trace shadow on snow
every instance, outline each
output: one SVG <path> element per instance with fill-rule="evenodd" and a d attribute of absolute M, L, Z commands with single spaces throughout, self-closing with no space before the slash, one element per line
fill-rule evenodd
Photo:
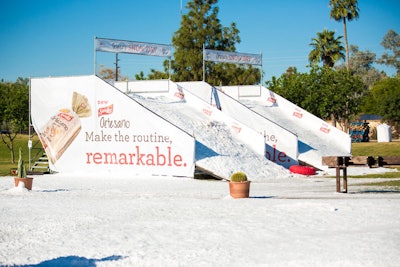
<path fill-rule="evenodd" d="M 40 263 L 31 265 L 32 264 L 24 265 L 15 265 L 13 266 L 26 267 L 51 267 L 55 266 L 60 267 L 68 267 L 72 266 L 83 267 L 96 267 L 96 263 L 98 262 L 115 261 L 120 260 L 125 258 L 127 257 L 117 255 L 113 255 L 111 256 L 99 259 L 89 259 L 84 257 L 74 256 L 70 256 L 60 257 L 49 260 L 44 261 Z"/>

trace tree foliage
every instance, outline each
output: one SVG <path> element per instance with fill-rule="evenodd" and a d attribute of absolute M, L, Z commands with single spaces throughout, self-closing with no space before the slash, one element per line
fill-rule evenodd
<path fill-rule="evenodd" d="M 203 48 L 216 50 L 233 52 L 236 51 L 235 44 L 240 42 L 239 31 L 236 27 L 236 23 L 231 23 L 230 27 L 223 27 L 218 18 L 219 7 L 216 7 L 218 0 L 192 0 L 187 3 L 186 8 L 189 10 L 187 14 L 182 15 L 181 26 L 174 34 L 172 41 L 174 48 L 174 59 L 171 63 L 172 75 L 172 80 L 177 81 L 198 81 L 203 79 Z M 243 84 L 254 84 L 260 81 L 261 75 L 259 70 L 250 66 L 237 66 L 233 64 L 205 62 L 205 77 L 207 82 L 214 85 L 222 84 L 227 85 L 238 83 Z"/>
<path fill-rule="evenodd" d="M 399 76 L 395 77 L 390 77 L 383 79 L 379 81 L 371 88 L 370 93 L 366 96 L 365 101 L 363 108 L 364 112 L 370 113 L 377 114 L 383 117 L 383 119 L 389 121 L 399 123 L 400 121 L 400 111 L 399 107 L 400 99 L 400 80 Z"/>
<path fill-rule="evenodd" d="M 358 19 L 359 15 L 358 0 L 330 0 L 329 5 L 331 8 L 330 14 L 330 18 L 332 18 L 337 21 L 343 21 L 344 36 L 346 56 L 346 63 L 347 69 L 348 71 L 350 67 L 349 62 L 349 50 L 347 34 L 347 21 L 350 21 L 354 19 Z"/>
<path fill-rule="evenodd" d="M 336 62 L 341 59 L 344 59 L 344 48 L 342 45 L 341 40 L 342 36 L 335 38 L 335 32 L 324 29 L 324 32 L 317 32 L 317 37 L 312 39 L 312 43 L 309 44 L 314 48 L 309 54 L 309 61 L 313 64 L 317 64 L 322 61 L 324 66 L 333 67 Z"/>
<path fill-rule="evenodd" d="M 114 80 L 116 79 L 116 75 L 115 70 L 114 70 L 110 68 L 101 68 L 99 72 L 98 73 L 99 77 L 106 80 Z"/>
<path fill-rule="evenodd" d="M 127 77 L 125 76 L 123 76 L 118 73 L 118 79 L 117 78 L 116 71 L 115 69 L 107 68 L 103 67 L 105 66 L 101 66 L 101 68 L 98 73 L 98 76 L 103 79 L 105 80 L 127 80 Z"/>
<path fill-rule="evenodd" d="M 370 89 L 376 81 L 383 79 L 386 75 L 385 73 L 380 71 L 376 69 L 373 65 L 376 61 L 376 54 L 368 50 L 364 51 L 359 50 L 358 46 L 350 45 L 350 56 L 349 60 L 350 68 L 350 73 L 357 76 L 361 78 L 365 86 L 365 90 Z M 339 69 L 345 69 L 347 66 L 342 65 L 337 67 Z"/>
<path fill-rule="evenodd" d="M 15 83 L 7 82 L 0 82 L 0 113 L 1 139 L 10 151 L 11 161 L 13 163 L 15 162 L 14 155 L 14 149 L 13 142 L 18 133 L 28 129 L 29 121 L 29 98 L 28 79 L 18 78 Z"/>
<path fill-rule="evenodd" d="M 272 81 L 267 84 L 271 90 L 313 114 L 323 119 L 332 119 L 344 122 L 349 120 L 352 116 L 357 114 L 360 108 L 358 108 L 363 96 L 363 84 L 360 78 L 352 75 L 345 70 L 335 70 L 330 68 L 314 66 L 309 73 L 300 73 L 294 68 L 277 79 L 273 77 Z"/>
<path fill-rule="evenodd" d="M 400 73 L 400 35 L 395 32 L 396 31 L 391 30 L 390 29 L 386 35 L 385 35 L 381 44 L 387 51 L 385 52 L 377 62 L 381 64 L 383 64 L 396 68 L 398 76 Z"/>
<path fill-rule="evenodd" d="M 139 74 L 135 74 L 135 79 L 138 80 L 153 80 L 164 79 L 168 79 L 168 73 L 160 71 L 153 69 L 151 69 L 149 74 L 146 76 L 145 76 L 143 71 L 142 70 Z"/>

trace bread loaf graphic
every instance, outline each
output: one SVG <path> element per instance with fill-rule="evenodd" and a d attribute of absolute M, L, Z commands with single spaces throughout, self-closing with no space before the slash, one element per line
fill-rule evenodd
<path fill-rule="evenodd" d="M 83 118 L 91 116 L 91 108 L 87 97 L 74 91 L 73 93 L 71 109 L 67 108 L 60 109 L 56 114 L 52 116 L 48 122 L 42 127 L 39 136 L 48 158 L 54 164 L 59 159 L 74 140 L 81 130 L 81 123 L 80 118 Z"/>

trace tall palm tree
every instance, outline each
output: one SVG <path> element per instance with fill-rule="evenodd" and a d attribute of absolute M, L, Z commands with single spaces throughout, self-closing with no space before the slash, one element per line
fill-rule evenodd
<path fill-rule="evenodd" d="M 309 59 L 310 63 L 317 64 L 322 61 L 324 66 L 334 67 L 335 62 L 341 59 L 345 58 L 344 52 L 344 48 L 341 41 L 342 36 L 335 38 L 335 32 L 324 29 L 324 32 L 317 32 L 317 38 L 312 38 L 312 43 L 309 44 L 314 48 L 309 54 Z"/>
<path fill-rule="evenodd" d="M 344 35 L 345 44 L 346 48 L 346 65 L 348 72 L 349 70 L 349 50 L 348 45 L 347 32 L 346 21 L 350 21 L 354 19 L 358 19 L 359 15 L 358 0 L 330 0 L 329 5 L 331 8 L 330 14 L 330 18 L 332 18 L 336 20 L 337 21 L 343 21 Z"/>

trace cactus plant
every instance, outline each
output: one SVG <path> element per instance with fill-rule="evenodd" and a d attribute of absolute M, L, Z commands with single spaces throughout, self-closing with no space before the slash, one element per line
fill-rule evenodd
<path fill-rule="evenodd" d="M 236 172 L 231 175 L 230 180 L 230 181 L 235 182 L 243 182 L 247 181 L 247 177 L 246 173 L 239 171 L 240 172 Z"/>
<path fill-rule="evenodd" d="M 231 175 L 229 184 L 230 194 L 233 198 L 248 198 L 249 196 L 250 185 L 250 181 L 247 180 L 247 176 L 244 172 L 240 171 L 236 172 Z"/>
<path fill-rule="evenodd" d="M 26 178 L 27 174 L 26 176 L 26 171 L 23 159 L 22 158 L 22 150 L 23 149 L 19 148 L 19 159 L 18 163 L 17 172 L 18 178 Z"/>
<path fill-rule="evenodd" d="M 31 177 L 27 177 L 27 173 L 25 167 L 24 162 L 22 158 L 22 150 L 20 147 L 19 152 L 19 158 L 17 168 L 17 175 L 18 176 L 14 177 L 14 181 L 15 187 L 19 187 L 19 183 L 22 182 L 25 188 L 29 190 L 33 189 L 32 188 L 33 178 Z"/>

